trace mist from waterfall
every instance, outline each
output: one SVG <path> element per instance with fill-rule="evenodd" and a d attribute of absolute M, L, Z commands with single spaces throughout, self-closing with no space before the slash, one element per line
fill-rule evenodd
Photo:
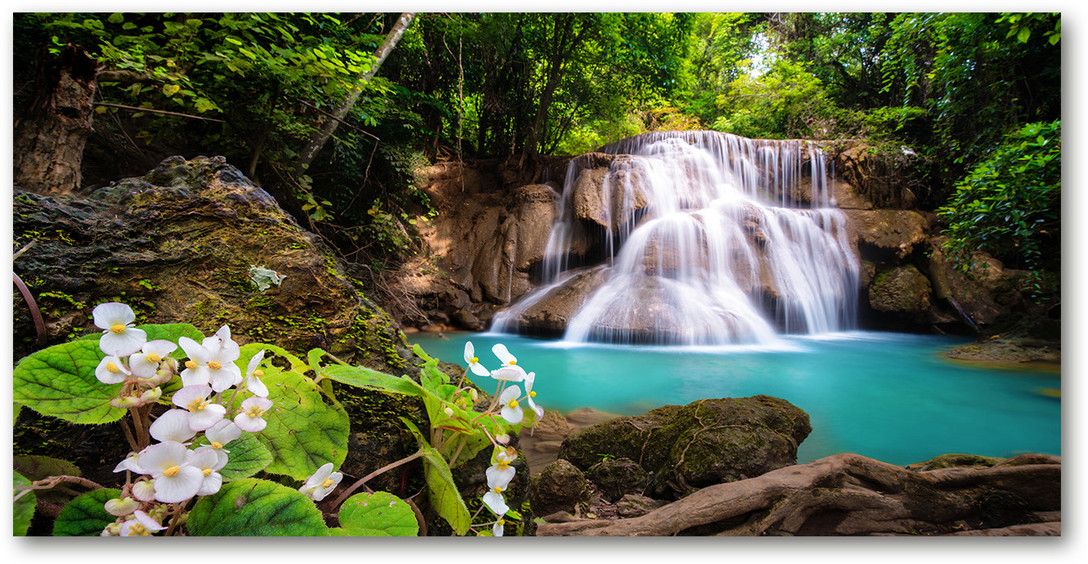
<path fill-rule="evenodd" d="M 616 155 L 602 181 L 593 226 L 577 216 L 576 183 L 586 166 L 585 157 L 571 160 L 544 261 L 542 285 L 494 318 L 493 332 L 516 332 L 521 314 L 588 265 L 601 264 L 603 281 L 587 298 L 566 326 L 565 341 L 705 345 L 773 342 L 780 333 L 815 334 L 852 329 L 855 322 L 859 263 L 847 239 L 845 214 L 835 207 L 831 193 L 828 167 L 822 151 L 811 142 L 749 139 L 715 132 L 666 132 L 645 134 L 605 146 L 599 151 Z"/>

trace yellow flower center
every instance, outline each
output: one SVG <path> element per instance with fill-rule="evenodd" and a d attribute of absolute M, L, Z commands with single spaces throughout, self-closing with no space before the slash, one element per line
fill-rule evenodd
<path fill-rule="evenodd" d="M 194 369 L 198 366 L 197 365 L 194 361 L 188 359 L 185 363 L 186 368 L 190 369 Z"/>
<path fill-rule="evenodd" d="M 126 326 L 122 324 L 116 324 L 112 326 L 111 326 L 109 330 L 110 331 L 116 334 L 118 334 L 122 333 L 126 330 Z"/>
<path fill-rule="evenodd" d="M 499 526 L 503 526 L 505 523 L 506 522 L 502 519 L 499 519 L 497 522 L 497 523 Z"/>
<path fill-rule="evenodd" d="M 510 400 L 507 405 L 511 408 L 515 408 L 518 407 L 518 401 L 516 400 Z"/>
<path fill-rule="evenodd" d="M 254 405 L 249 408 L 245 413 L 247 415 L 254 418 L 259 417 L 263 414 L 263 410 L 258 406 Z"/>
<path fill-rule="evenodd" d="M 112 373 L 117 373 L 122 372 L 116 364 L 112 362 L 108 362 L 106 366 L 107 371 L 111 372 Z"/>
<path fill-rule="evenodd" d="M 155 363 L 159 363 L 162 359 L 162 357 L 154 353 L 148 353 L 147 358 L 148 362 Z"/>
<path fill-rule="evenodd" d="M 252 374 L 253 376 L 258 378 L 264 375 L 263 370 L 257 369 Z"/>
<path fill-rule="evenodd" d="M 504 470 L 510 467 L 509 462 L 508 462 L 504 460 L 498 462 L 497 466 L 499 470 Z"/>
<path fill-rule="evenodd" d="M 528 397 L 534 397 L 536 396 L 536 392 L 534 391 L 530 391 L 528 395 L 530 396 Z"/>
<path fill-rule="evenodd" d="M 219 362 L 213 361 L 211 361 L 207 363 L 208 368 L 212 370 L 218 370 L 222 368 L 222 366 Z"/>
<path fill-rule="evenodd" d="M 470 361 L 470 364 L 477 364 L 479 361 L 478 357 L 472 357 Z"/>
<path fill-rule="evenodd" d="M 500 494 L 504 491 L 503 488 L 497 486 L 495 487 L 494 487 L 492 491 L 495 493 Z"/>
<path fill-rule="evenodd" d="M 208 468 L 204 469 L 203 470 L 203 475 L 205 476 L 209 476 L 213 471 L 212 469 Z"/>
<path fill-rule="evenodd" d="M 187 409 L 190 411 L 202 411 L 208 403 L 204 398 L 198 398 L 193 400 L 188 404 Z"/>
<path fill-rule="evenodd" d="M 212 441 L 210 445 L 213 449 L 222 449 L 223 447 L 222 443 L 216 441 Z"/>
<path fill-rule="evenodd" d="M 336 483 L 331 479 L 327 478 L 322 482 L 321 487 L 324 488 L 328 488 L 334 485 Z"/>
<path fill-rule="evenodd" d="M 176 465 L 169 468 L 163 472 L 163 475 L 167 477 L 173 477 L 177 475 L 180 471 L 180 467 Z"/>
<path fill-rule="evenodd" d="M 516 360 L 512 360 L 508 363 L 512 366 L 516 365 Z"/>
<path fill-rule="evenodd" d="M 133 525 L 130 529 L 130 534 L 137 536 L 149 536 L 150 534 L 148 530 L 142 525 L 137 523 Z"/>

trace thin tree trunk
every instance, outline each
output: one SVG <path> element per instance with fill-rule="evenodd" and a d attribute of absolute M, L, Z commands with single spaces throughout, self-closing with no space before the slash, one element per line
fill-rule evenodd
<path fill-rule="evenodd" d="M 93 101 L 97 86 L 96 76 L 99 70 L 96 61 L 81 48 L 69 44 L 61 54 L 60 59 L 50 64 L 44 63 L 38 77 L 36 98 L 25 117 L 15 123 L 13 143 L 13 183 L 20 188 L 37 193 L 55 195 L 70 193 L 80 188 L 83 149 L 92 131 Z"/>
<path fill-rule="evenodd" d="M 340 121 L 345 118 L 357 101 L 365 86 L 373 77 L 381 65 L 396 45 L 414 18 L 415 13 L 402 13 L 382 44 L 374 53 L 376 59 L 370 68 L 359 76 L 355 86 L 348 95 L 331 113 L 335 118 L 325 120 L 321 130 L 314 135 L 302 150 L 296 164 L 296 173 L 303 173 L 313 161 L 317 154 L 336 130 Z"/>

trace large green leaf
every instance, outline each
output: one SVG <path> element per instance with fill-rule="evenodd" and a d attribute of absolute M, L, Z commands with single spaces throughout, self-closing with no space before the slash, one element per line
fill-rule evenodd
<path fill-rule="evenodd" d="M 101 534 L 105 527 L 115 521 L 116 517 L 105 511 L 104 504 L 109 500 L 119 498 L 121 493 L 118 489 L 98 489 L 81 495 L 66 504 L 57 517 L 54 524 L 53 531 L 53 536 L 97 536 Z"/>
<path fill-rule="evenodd" d="M 39 480 L 51 476 L 65 475 L 74 476 L 81 476 L 81 470 L 71 462 L 42 455 L 15 455 L 13 459 L 13 465 L 16 471 L 32 480 Z"/>
<path fill-rule="evenodd" d="M 193 536 L 328 536 L 328 530 L 319 511 L 311 500 L 297 490 L 266 480 L 248 478 L 225 484 L 217 494 L 201 498 L 195 503 L 187 521 L 188 533 Z"/>
<path fill-rule="evenodd" d="M 119 419 L 128 411 L 110 406 L 109 401 L 117 396 L 122 384 L 106 385 L 95 378 L 95 369 L 105 354 L 101 352 L 96 341 L 78 340 L 72 342 L 56 345 L 37 352 L 22 360 L 15 368 L 13 374 L 13 393 L 15 401 L 42 414 L 56 417 L 73 423 L 92 424 L 108 423 Z"/>
<path fill-rule="evenodd" d="M 228 452 L 228 462 L 219 472 L 222 476 L 224 482 L 247 478 L 266 468 L 273 460 L 272 452 L 259 440 L 255 434 L 243 433 L 241 437 L 227 444 L 225 448 Z M 202 434 L 193 444 L 197 447 L 209 444 L 209 440 Z"/>
<path fill-rule="evenodd" d="M 471 516 L 455 483 L 450 469 L 444 457 L 435 449 L 431 447 L 417 427 L 408 420 L 402 417 L 402 421 L 415 436 L 419 445 L 424 464 L 424 472 L 430 501 L 436 512 L 447 521 L 458 535 L 464 535 L 471 526 Z"/>
<path fill-rule="evenodd" d="M 25 536 L 29 527 L 32 518 L 34 514 L 36 503 L 36 497 L 34 491 L 29 491 L 13 503 L 13 536 Z M 17 487 L 20 486 L 29 486 L 32 481 L 16 472 L 13 472 L 13 485 Z M 15 490 L 13 496 L 21 493 L 21 490 Z"/>
<path fill-rule="evenodd" d="M 275 403 L 262 417 L 268 422 L 267 427 L 255 436 L 272 452 L 273 461 L 264 469 L 268 472 L 285 475 L 301 480 L 308 478 L 318 467 L 330 461 L 338 468 L 346 458 L 348 437 L 350 425 L 347 413 L 340 405 L 327 405 L 313 381 L 295 372 L 266 373 L 262 380 L 270 390 L 268 398 Z"/>
<path fill-rule="evenodd" d="M 406 377 L 397 377 L 364 367 L 341 365 L 333 365 L 321 368 L 320 373 L 323 377 L 348 385 L 355 387 L 409 395 L 423 396 L 426 391 L 418 384 Z"/>
<path fill-rule="evenodd" d="M 343 529 L 351 536 L 417 536 L 419 527 L 415 513 L 407 503 L 391 493 L 379 491 L 378 492 L 354 494 L 342 504 L 339 514 L 339 521 Z"/>

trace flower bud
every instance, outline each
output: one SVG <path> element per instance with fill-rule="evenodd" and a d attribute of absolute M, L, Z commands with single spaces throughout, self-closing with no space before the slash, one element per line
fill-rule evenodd
<path fill-rule="evenodd" d="M 510 435 L 506 433 L 503 433 L 496 436 L 495 438 L 497 442 L 504 445 L 509 443 L 511 439 Z"/>
<path fill-rule="evenodd" d="M 154 480 L 141 480 L 133 484 L 132 489 L 132 495 L 137 499 L 144 502 L 149 502 L 155 499 Z"/>
<path fill-rule="evenodd" d="M 469 393 L 469 397 L 472 399 L 473 403 L 477 402 L 479 399 L 479 395 L 476 389 L 474 388 L 469 388 L 468 393 Z"/>
<path fill-rule="evenodd" d="M 122 524 L 118 522 L 114 522 L 106 526 L 100 535 L 101 536 L 120 536 L 121 526 Z"/>
<path fill-rule="evenodd" d="M 146 391 L 141 395 L 140 400 L 141 404 L 147 404 L 157 402 L 162 395 L 162 391 L 160 387 L 156 387 Z"/>
<path fill-rule="evenodd" d="M 443 410 L 445 414 L 449 417 L 453 417 L 454 415 L 454 410 L 448 406 L 443 409 Z"/>
<path fill-rule="evenodd" d="M 139 507 L 139 502 L 131 497 L 125 497 L 123 498 L 117 498 L 108 500 L 104 505 L 105 510 L 112 515 L 119 517 L 131 514 Z"/>
<path fill-rule="evenodd" d="M 109 404 L 113 407 L 121 409 L 127 409 L 139 406 L 140 404 L 140 399 L 132 396 L 121 396 L 110 400 Z"/>

